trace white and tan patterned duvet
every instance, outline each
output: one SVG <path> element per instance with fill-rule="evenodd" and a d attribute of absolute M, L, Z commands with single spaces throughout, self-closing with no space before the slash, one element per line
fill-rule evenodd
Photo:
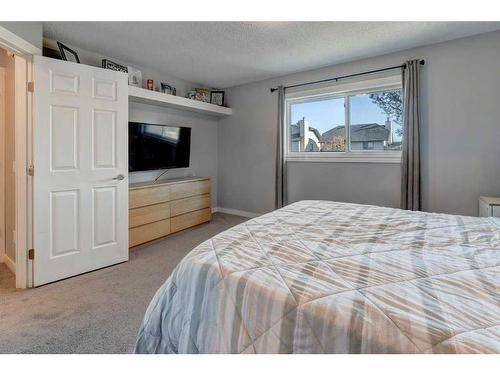
<path fill-rule="evenodd" d="M 136 348 L 137 353 L 500 353 L 500 228 L 492 219 L 415 212 L 372 206 L 322 201 L 302 201 L 234 227 L 201 244 L 186 256 L 154 297 L 148 309 L 139 333 Z"/>

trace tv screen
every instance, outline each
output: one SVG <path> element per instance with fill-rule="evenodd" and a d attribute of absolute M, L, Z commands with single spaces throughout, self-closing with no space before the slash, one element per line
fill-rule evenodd
<path fill-rule="evenodd" d="M 179 127 L 133 122 L 129 122 L 129 172 L 160 169 L 179 168 L 189 167 L 191 129 L 186 127 Z"/>

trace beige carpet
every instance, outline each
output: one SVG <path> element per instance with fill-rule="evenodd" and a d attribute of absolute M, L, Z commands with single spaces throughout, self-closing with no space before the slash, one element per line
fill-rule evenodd
<path fill-rule="evenodd" d="M 0 288 L 0 353 L 129 353 L 133 351 L 137 331 L 146 309 L 154 293 L 163 283 L 181 259 L 198 244 L 218 233 L 246 220 L 245 218 L 218 213 L 213 215 L 212 222 L 171 236 L 164 240 L 139 248 L 131 253 L 129 262 L 110 267 L 33 289 L 13 291 L 8 287 Z M 12 282 L 6 275 L 5 280 Z M 0 269 L 1 274 L 6 270 Z"/>

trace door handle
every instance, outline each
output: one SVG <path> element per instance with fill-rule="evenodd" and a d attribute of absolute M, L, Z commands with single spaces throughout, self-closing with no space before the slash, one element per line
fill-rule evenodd
<path fill-rule="evenodd" d="M 114 178 L 112 179 L 114 180 L 118 180 L 120 181 L 125 179 L 125 176 L 123 174 L 119 174 Z"/>

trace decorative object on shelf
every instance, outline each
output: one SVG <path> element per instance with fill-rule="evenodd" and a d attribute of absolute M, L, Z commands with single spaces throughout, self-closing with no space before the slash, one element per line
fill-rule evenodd
<path fill-rule="evenodd" d="M 176 88 L 167 83 L 161 82 L 161 92 L 167 94 L 176 95 Z"/>
<path fill-rule="evenodd" d="M 213 104 L 221 106 L 224 106 L 224 91 L 216 90 L 210 92 L 210 103 Z"/>
<path fill-rule="evenodd" d="M 192 90 L 190 91 L 186 94 L 186 98 L 194 100 L 196 99 L 196 91 Z"/>
<path fill-rule="evenodd" d="M 210 100 L 209 96 L 210 92 L 208 89 L 204 88 L 195 88 L 196 95 L 194 99 L 202 102 L 206 102 L 209 103 L 210 101 Z"/>
<path fill-rule="evenodd" d="M 129 66 L 128 69 L 128 83 L 130 86 L 141 87 L 142 87 L 142 72 L 139 70 L 135 68 Z"/>
<path fill-rule="evenodd" d="M 57 42 L 57 43 L 62 59 L 63 60 L 77 63 L 81 63 L 80 62 L 78 55 L 75 51 L 63 44 L 58 41 Z"/>
<path fill-rule="evenodd" d="M 102 59 L 102 68 L 112 70 L 121 72 L 128 73 L 128 68 L 119 64 L 106 59 Z"/>
<path fill-rule="evenodd" d="M 148 79 L 147 82 L 147 87 L 145 87 L 149 90 L 154 91 L 154 81 L 152 79 Z"/>

